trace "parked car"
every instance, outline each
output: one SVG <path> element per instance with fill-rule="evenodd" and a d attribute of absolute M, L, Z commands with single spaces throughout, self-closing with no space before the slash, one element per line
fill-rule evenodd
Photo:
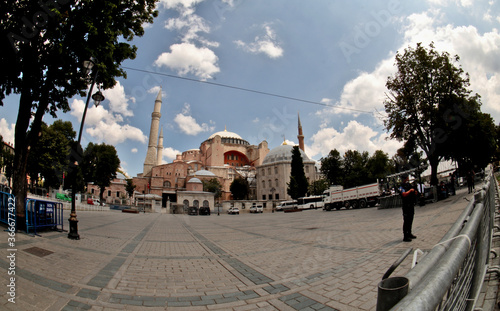
<path fill-rule="evenodd" d="M 285 201 L 281 202 L 277 207 L 276 205 L 276 211 L 282 211 L 285 209 L 296 209 L 297 207 L 297 201 L 295 200 L 291 201 Z"/>
<path fill-rule="evenodd" d="M 211 211 L 210 213 L 210 208 L 208 207 L 200 207 L 199 210 L 199 215 L 210 215 Z"/>
<path fill-rule="evenodd" d="M 261 205 L 255 205 L 251 207 L 250 208 L 249 212 L 252 213 L 263 213 L 263 206 Z"/>
<path fill-rule="evenodd" d="M 100 200 L 98 199 L 88 198 L 87 200 L 87 204 L 92 205 L 96 205 L 100 206 L 101 204 L 100 205 Z M 107 204 L 103 203 L 102 202 L 102 206 L 104 206 Z"/>
<path fill-rule="evenodd" d="M 191 206 L 189 207 L 188 208 L 188 215 L 198 215 L 198 209 L 196 207 L 192 206 Z"/>
<path fill-rule="evenodd" d="M 71 202 L 71 198 L 67 195 L 63 193 L 56 193 L 56 199 L 62 200 L 65 201 Z"/>
<path fill-rule="evenodd" d="M 227 212 L 229 214 L 239 214 L 239 208 L 235 207 L 231 207 Z"/>

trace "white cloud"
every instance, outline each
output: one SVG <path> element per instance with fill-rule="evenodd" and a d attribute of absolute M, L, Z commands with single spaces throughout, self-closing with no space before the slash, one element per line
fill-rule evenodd
<path fill-rule="evenodd" d="M 181 154 L 181 152 L 180 151 L 170 147 L 168 147 L 163 149 L 163 157 L 167 158 L 168 160 L 172 161 L 176 159 L 177 154 Z"/>
<path fill-rule="evenodd" d="M 108 144 L 115 145 L 123 142 L 127 140 L 134 140 L 145 144 L 148 138 L 143 134 L 141 130 L 128 124 L 122 125 L 123 117 L 118 113 L 111 113 L 101 105 L 97 107 L 93 106 L 88 108 L 85 123 L 87 135 L 88 134 L 94 139 L 100 142 L 104 142 Z M 70 114 L 77 118 L 81 118 L 85 105 L 84 101 L 75 99 L 70 105 L 71 109 Z"/>
<path fill-rule="evenodd" d="M 385 85 L 387 77 L 393 74 L 395 70 L 392 57 L 384 60 L 378 64 L 373 72 L 362 72 L 355 78 L 347 82 L 344 86 L 339 100 L 335 103 L 332 99 L 324 98 L 320 102 L 333 106 L 325 109 L 316 113 L 326 119 L 330 118 L 333 115 L 341 113 L 348 114 L 358 115 L 363 112 L 373 113 L 384 110 L 383 103 L 385 96 L 386 89 Z"/>
<path fill-rule="evenodd" d="M 246 43 L 240 40 L 234 41 L 238 47 L 242 48 L 245 51 L 255 54 L 262 53 L 271 58 L 274 59 L 282 57 L 284 52 L 280 45 L 275 32 L 269 25 L 265 24 L 263 27 L 265 31 L 265 35 L 261 36 L 256 36 L 253 42 L 249 43 Z"/>
<path fill-rule="evenodd" d="M 220 70 L 217 64 L 218 58 L 215 54 L 209 47 L 218 47 L 220 43 L 208 40 L 200 35 L 200 33 L 210 33 L 211 30 L 206 20 L 195 13 L 195 6 L 202 1 L 196 0 L 163 0 L 160 2 L 165 8 L 177 11 L 179 16 L 168 19 L 165 23 L 165 29 L 179 32 L 182 36 L 181 43 L 170 45 L 170 52 L 165 52 L 159 55 L 154 64 L 158 66 L 165 66 L 177 71 L 179 74 L 184 75 L 191 73 L 203 79 L 208 79 L 213 78 L 213 74 L 218 73 Z"/>
<path fill-rule="evenodd" d="M 495 120 L 500 120 L 500 94 L 500 34 L 496 28 L 481 35 L 476 27 L 470 26 L 437 25 L 443 18 L 443 14 L 440 10 L 432 9 L 423 13 L 410 15 L 407 19 L 408 23 L 403 29 L 404 33 L 404 42 L 399 50 L 401 52 L 409 46 L 414 47 L 420 42 L 426 47 L 433 41 L 437 50 L 446 51 L 452 56 L 456 54 L 460 56 L 459 64 L 470 76 L 470 89 L 481 95 L 483 104 L 482 110 L 492 115 Z M 362 72 L 355 78 L 346 83 L 338 100 L 324 98 L 321 102 L 348 109 L 329 108 L 323 110 L 317 113 L 327 118 L 333 114 L 341 113 L 359 115 L 358 110 L 370 112 L 384 112 L 383 103 L 385 97 L 387 77 L 393 75 L 396 70 L 394 63 L 394 53 L 390 52 L 388 57 L 380 62 L 372 72 Z"/>
<path fill-rule="evenodd" d="M 4 142 L 14 144 L 14 142 L 15 124 L 13 123 L 9 125 L 6 119 L 2 118 L 1 120 L 0 118 L 0 134 L 2 137 Z"/>
<path fill-rule="evenodd" d="M 138 149 L 136 148 L 132 148 L 131 151 L 131 153 L 137 153 L 138 151 Z"/>
<path fill-rule="evenodd" d="M 203 0 L 160 0 L 159 3 L 164 7 L 168 9 L 175 9 L 181 7 L 189 8 L 192 7 L 197 4 L 203 2 Z"/>
<path fill-rule="evenodd" d="M 435 5 L 444 6 L 455 5 L 459 6 L 468 7 L 472 6 L 473 2 L 473 0 L 426 0 L 430 3 Z"/>
<path fill-rule="evenodd" d="M 147 91 L 148 93 L 157 95 L 160 90 L 161 88 L 162 90 L 162 98 L 165 98 L 167 95 L 165 91 L 159 86 L 155 86 L 151 88 Z"/>
<path fill-rule="evenodd" d="M 195 118 L 190 115 L 190 104 L 185 104 L 181 113 L 177 114 L 174 119 L 174 121 L 179 127 L 182 132 L 188 135 L 194 136 L 202 132 L 206 132 L 213 131 L 215 127 L 206 123 L 198 124 Z"/>
<path fill-rule="evenodd" d="M 165 66 L 177 71 L 179 74 L 184 75 L 191 73 L 202 79 L 207 79 L 212 78 L 214 74 L 218 73 L 220 70 L 217 64 L 218 58 L 213 51 L 205 47 L 198 47 L 190 43 L 181 43 L 179 44 L 175 44 L 170 47 L 171 51 L 170 53 L 165 52 L 160 55 L 155 62 L 155 65 L 160 66 Z"/>
<path fill-rule="evenodd" d="M 356 121 L 351 121 L 340 132 L 330 127 L 326 127 L 321 129 L 315 134 L 311 138 L 313 142 L 310 146 L 306 145 L 306 153 L 311 157 L 326 157 L 331 150 L 336 149 L 342 154 L 348 150 L 368 151 L 371 155 L 375 150 L 382 150 L 387 153 L 388 153 L 390 158 L 402 145 L 398 142 L 394 140 L 387 140 L 387 135 L 384 133 L 378 133 L 371 128 L 361 124 Z"/>
<path fill-rule="evenodd" d="M 129 109 L 128 104 L 129 98 L 133 102 L 135 102 L 135 98 L 132 97 L 128 98 L 125 93 L 124 88 L 118 80 L 116 84 L 112 89 L 103 90 L 104 97 L 109 101 L 109 108 L 111 112 L 116 112 L 126 117 L 133 116 L 133 112 Z"/>
<path fill-rule="evenodd" d="M 409 17 L 410 22 L 405 29 L 405 44 L 404 48 L 409 45 L 413 47 L 419 42 L 426 46 L 433 41 L 437 50 L 447 52 L 452 56 L 456 54 L 460 57 L 459 65 L 461 65 L 464 71 L 469 73 L 470 79 L 470 89 L 481 95 L 482 107 L 483 112 L 490 113 L 497 122 L 500 120 L 500 86 L 500 32 L 496 29 L 481 34 L 475 26 L 456 26 L 448 24 L 444 25 L 438 25 L 441 18 L 441 12 L 433 10 L 419 14 L 414 14 Z"/>

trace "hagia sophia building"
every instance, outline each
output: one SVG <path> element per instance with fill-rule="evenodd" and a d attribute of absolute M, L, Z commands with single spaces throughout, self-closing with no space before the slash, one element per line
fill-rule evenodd
<path fill-rule="evenodd" d="M 191 200 L 196 200 L 197 194 L 203 196 L 203 190 L 202 181 L 216 178 L 222 186 L 221 201 L 231 200 L 230 184 L 238 177 L 244 178 L 249 182 L 250 188 L 249 200 L 270 201 L 281 201 L 291 199 L 287 193 L 287 184 L 290 178 L 292 150 L 293 146 L 285 143 L 271 150 L 265 140 L 256 145 L 252 145 L 236 133 L 225 130 L 214 133 L 201 143 L 198 149 L 191 149 L 178 154 L 171 163 L 163 164 L 162 159 L 163 144 L 164 140 L 163 131 L 160 127 L 162 97 L 161 88 L 155 101 L 151 124 L 147 154 L 144 163 L 142 173 L 133 178 L 136 193 L 145 194 L 151 194 L 161 197 L 162 207 L 166 207 L 168 202 L 173 203 L 177 202 L 192 206 L 192 202 L 187 201 L 185 194 L 189 192 Z M 298 136 L 300 150 L 304 164 L 304 169 L 307 179 L 311 182 L 316 180 L 317 173 L 316 162 L 308 158 L 304 151 L 304 138 L 299 116 L 298 121 Z M 213 199 L 205 203 L 212 205 Z"/>

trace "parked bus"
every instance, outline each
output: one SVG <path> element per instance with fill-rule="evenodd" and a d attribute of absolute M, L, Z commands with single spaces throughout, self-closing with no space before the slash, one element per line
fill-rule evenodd
<path fill-rule="evenodd" d="M 315 196 L 304 197 L 298 198 L 297 203 L 299 209 L 313 209 L 322 208 L 324 207 L 323 196 L 319 195 Z"/>

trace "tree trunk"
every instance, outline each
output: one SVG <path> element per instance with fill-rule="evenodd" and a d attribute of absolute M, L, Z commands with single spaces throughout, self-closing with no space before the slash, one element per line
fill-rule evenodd
<path fill-rule="evenodd" d="M 27 161 L 29 153 L 27 138 L 27 134 L 31 112 L 31 99 L 29 95 L 27 96 L 23 93 L 21 96 L 19 110 L 15 128 L 15 150 L 13 168 L 13 193 L 16 198 L 16 216 L 17 218 L 16 225 L 19 230 L 25 230 L 26 228 L 25 202 L 27 195 L 27 184 L 26 175 Z"/>
<path fill-rule="evenodd" d="M 26 230 L 26 216 L 25 203 L 27 196 L 27 181 L 26 177 L 28 157 L 33 140 L 37 138 L 41 129 L 42 119 L 49 103 L 45 100 L 39 101 L 37 107 L 31 126 L 29 134 L 28 131 L 32 114 L 33 99 L 31 93 L 31 88 L 30 83 L 34 82 L 27 78 L 22 88 L 20 100 L 18 115 L 15 128 L 15 147 L 13 175 L 13 193 L 16 198 L 16 215 L 17 219 L 16 224 L 18 230 Z"/>
<path fill-rule="evenodd" d="M 428 160 L 431 167 L 431 174 L 430 185 L 433 186 L 437 186 L 438 184 L 437 172 L 439 163 L 439 160 L 434 158 L 430 158 L 429 156 Z"/>

